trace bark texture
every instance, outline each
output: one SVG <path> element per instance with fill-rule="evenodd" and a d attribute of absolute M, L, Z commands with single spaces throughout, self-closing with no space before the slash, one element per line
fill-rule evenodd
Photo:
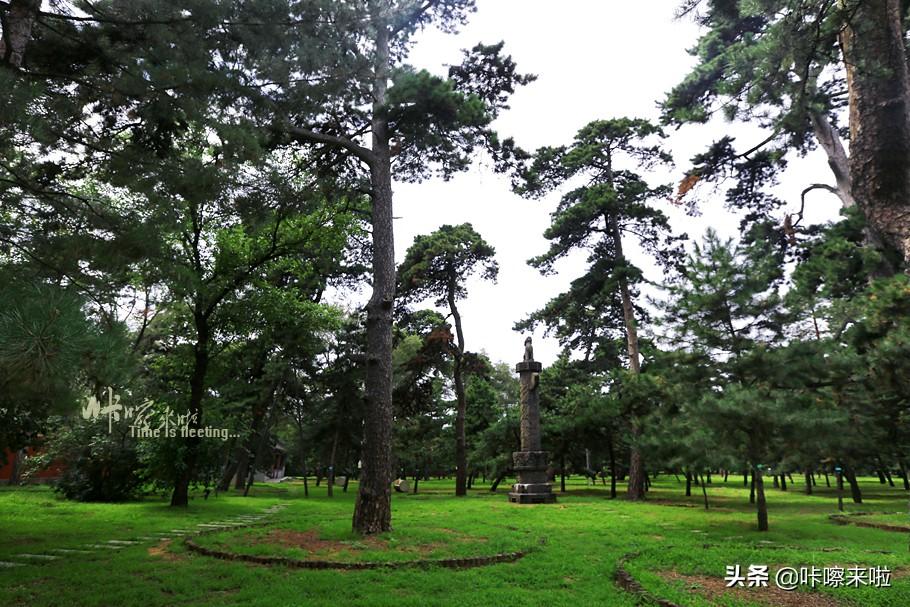
<path fill-rule="evenodd" d="M 906 268 L 910 257 L 910 77 L 903 37 L 900 0 L 845 0 L 844 4 L 848 18 L 841 40 L 846 65 L 849 100 L 850 146 L 850 172 L 853 196 L 864 213 L 869 224 L 885 241 L 902 255 Z"/>
<path fill-rule="evenodd" d="M 361 535 L 391 531 L 392 433 L 393 418 L 392 401 L 392 318 L 396 272 L 394 254 L 390 146 L 387 120 L 383 117 L 389 73 L 389 34 L 385 1 L 373 5 L 372 18 L 376 28 L 376 58 L 373 90 L 371 183 L 372 196 L 373 291 L 367 306 L 367 361 L 365 381 L 366 401 L 361 477 L 353 517 L 353 530 Z"/>
<path fill-rule="evenodd" d="M 3 36 L 0 46 L 4 62 L 17 69 L 22 67 L 27 46 L 31 38 L 31 33 L 41 5 L 41 0 L 11 0 L 8 8 L 2 19 Z"/>

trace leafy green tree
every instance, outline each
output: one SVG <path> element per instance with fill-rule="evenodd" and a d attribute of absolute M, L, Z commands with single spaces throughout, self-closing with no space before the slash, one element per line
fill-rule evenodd
<path fill-rule="evenodd" d="M 437 306 L 447 308 L 453 320 L 457 339 L 456 345 L 452 353 L 454 359 L 453 378 L 456 401 L 455 431 L 456 441 L 456 495 L 463 496 L 467 491 L 467 446 L 465 418 L 467 407 L 464 379 L 466 360 L 465 340 L 461 317 L 456 302 L 467 296 L 466 281 L 473 273 L 480 273 L 481 278 L 494 281 L 498 273 L 498 266 L 494 258 L 495 251 L 468 223 L 456 226 L 445 225 L 429 235 L 416 237 L 398 271 L 399 291 L 402 302 L 421 301 L 432 298 Z"/>
<path fill-rule="evenodd" d="M 583 344 L 586 359 L 590 358 L 593 346 L 620 326 L 626 342 L 628 367 L 636 375 L 641 370 L 640 349 L 635 301 L 636 286 L 642 279 L 642 271 L 631 263 L 625 253 L 624 236 L 634 238 L 636 243 L 659 262 L 669 266 L 676 262 L 678 251 L 667 218 L 663 212 L 653 206 L 653 200 L 668 194 L 666 186 L 652 187 L 634 169 L 645 170 L 657 164 L 670 162 L 670 156 L 658 145 L 663 133 L 660 128 L 644 120 L 623 118 L 592 122 L 580 130 L 571 146 L 538 149 L 530 166 L 523 173 L 518 191 L 529 196 L 537 197 L 566 184 L 580 183 L 564 195 L 552 216 L 552 225 L 544 234 L 552 243 L 548 252 L 529 262 L 544 273 L 552 272 L 554 263 L 576 249 L 588 251 L 589 268 L 584 277 L 573 282 L 569 292 L 556 298 L 541 312 L 518 324 L 517 328 L 529 328 L 543 322 L 552 328 L 568 325 L 559 329 L 571 343 Z M 635 500 L 644 498 L 644 472 L 641 453 L 636 443 L 641 431 L 638 418 L 630 419 L 631 447 L 628 497 Z"/>

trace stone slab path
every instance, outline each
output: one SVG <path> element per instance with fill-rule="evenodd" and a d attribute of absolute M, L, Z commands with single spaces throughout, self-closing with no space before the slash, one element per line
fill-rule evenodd
<path fill-rule="evenodd" d="M 145 543 L 162 541 L 205 532 L 244 526 L 263 521 L 287 507 L 290 503 L 284 502 L 261 510 L 259 514 L 244 514 L 236 515 L 227 520 L 196 524 L 198 529 L 175 529 L 165 532 L 159 532 L 152 536 L 147 535 L 126 539 L 111 539 L 83 545 L 77 548 L 70 548 L 58 547 L 48 549 L 51 554 L 18 553 L 3 558 L 11 560 L 0 560 L 0 569 L 5 569 L 30 565 L 38 565 L 60 560 L 72 555 L 86 555 L 103 553 L 107 551 L 115 551 Z"/>

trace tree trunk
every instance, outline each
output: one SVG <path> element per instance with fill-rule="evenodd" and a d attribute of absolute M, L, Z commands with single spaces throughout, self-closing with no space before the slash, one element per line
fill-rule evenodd
<path fill-rule="evenodd" d="M 846 68 L 849 103 L 850 147 L 850 172 L 853 196 L 864 213 L 870 226 L 883 237 L 884 241 L 899 251 L 908 269 L 910 260 L 910 80 L 903 35 L 901 0 L 843 0 L 851 17 L 842 32 L 841 41 Z"/>
<path fill-rule="evenodd" d="M 0 43 L 0 53 L 4 62 L 15 68 L 21 68 L 26 49 L 31 39 L 31 32 L 41 6 L 41 0 L 10 0 L 3 22 L 3 37 Z"/>
<path fill-rule="evenodd" d="M 332 498 L 334 493 L 335 473 L 335 468 L 337 448 L 339 436 L 338 428 L 336 428 L 334 433 L 332 445 L 330 453 L 327 483 L 327 493 L 328 497 Z"/>
<path fill-rule="evenodd" d="M 805 481 L 806 483 L 805 492 L 808 496 L 813 494 L 813 481 L 811 473 L 808 469 L 805 473 Z"/>
<path fill-rule="evenodd" d="M 496 492 L 499 484 L 500 484 L 505 477 L 507 473 L 501 473 L 496 477 L 491 486 L 490 489 L 491 492 Z"/>
<path fill-rule="evenodd" d="M 904 489 L 910 491 L 910 478 L 908 478 L 908 472 L 902 456 L 901 455 L 899 462 L 899 466 L 901 474 L 901 477 L 903 481 Z"/>
<path fill-rule="evenodd" d="M 391 531 L 392 431 L 393 425 L 392 390 L 392 312 L 394 301 L 396 275 L 393 233 L 393 202 L 388 124 L 385 116 L 386 94 L 389 75 L 389 31 L 386 14 L 387 6 L 383 1 L 382 6 L 372 6 L 371 15 L 376 31 L 376 56 L 372 116 L 372 145 L 373 159 L 371 163 L 373 291 L 367 307 L 367 359 L 365 379 L 366 405 L 362 454 L 362 468 L 352 524 L 353 531 L 362 535 Z"/>
<path fill-rule="evenodd" d="M 836 478 L 838 506 L 838 511 L 843 511 L 843 471 L 836 471 Z"/>
<path fill-rule="evenodd" d="M 564 454 L 561 458 L 560 466 L 561 484 L 561 490 L 560 488 L 561 493 L 566 493 L 566 475 L 565 458 Z"/>
<path fill-rule="evenodd" d="M 685 483 L 685 497 L 691 497 L 692 478 L 691 474 L 687 469 L 685 472 L 686 485 Z"/>
<path fill-rule="evenodd" d="M 750 493 L 749 502 L 754 505 L 756 498 L 756 479 L 754 471 L 751 476 Z"/>
<path fill-rule="evenodd" d="M 12 458 L 10 475 L 7 484 L 10 486 L 14 486 L 19 484 L 20 479 L 21 461 L 25 452 L 25 449 L 21 449 L 13 453 L 11 457 Z"/>
<path fill-rule="evenodd" d="M 709 508 L 708 498 L 706 490 L 706 484 L 704 481 L 704 477 L 701 484 L 703 496 L 705 510 L 708 510 Z"/>
<path fill-rule="evenodd" d="M 780 489 L 783 491 L 787 491 L 787 483 L 786 474 L 781 472 L 780 477 Z"/>
<path fill-rule="evenodd" d="M 465 496 L 467 492 L 466 478 L 467 470 L 466 438 L 465 431 L 466 401 L 465 391 L 461 368 L 464 354 L 464 338 L 460 314 L 455 303 L 455 285 L 453 280 L 449 285 L 447 296 L 449 306 L 455 327 L 457 340 L 453 374 L 456 402 L 455 436 L 456 440 L 455 451 L 456 479 L 455 496 Z"/>
<path fill-rule="evenodd" d="M 306 463 L 306 445 L 302 419 L 298 418 L 295 419 L 297 426 L 300 443 L 300 454 L 305 497 L 309 497 L 308 476 L 308 471 Z"/>
<path fill-rule="evenodd" d="M 202 427 L 203 401 L 209 357 L 208 347 L 210 338 L 208 319 L 202 312 L 201 304 L 197 303 L 194 313 L 194 320 L 196 328 L 197 338 L 194 348 L 194 365 L 190 383 L 190 395 L 188 411 L 188 422 L 184 427 L 196 430 Z M 170 505 L 187 507 L 189 486 L 195 476 L 201 438 L 197 435 L 184 438 L 186 446 L 183 461 L 183 465 L 176 477 Z M 179 435 L 180 429 L 176 429 Z"/>
<path fill-rule="evenodd" d="M 862 504 L 862 495 L 856 478 L 855 473 L 851 467 L 844 465 L 844 475 L 850 485 L 852 498 L 854 503 L 858 504 Z"/>
<path fill-rule="evenodd" d="M 615 499 L 617 496 L 616 484 L 617 480 L 617 466 L 614 447 L 611 433 L 609 436 L 608 441 L 609 460 L 611 481 L 610 486 L 610 495 L 611 499 Z"/>
<path fill-rule="evenodd" d="M 768 531 L 768 515 L 761 470 L 753 467 L 753 477 L 755 485 L 756 500 L 758 527 L 758 531 Z"/>
<path fill-rule="evenodd" d="M 247 443 L 238 447 L 237 462 L 235 485 L 235 489 L 242 489 L 248 473 L 249 465 L 249 457 L 252 447 L 250 442 L 252 439 L 252 435 L 244 442 Z"/>
<path fill-rule="evenodd" d="M 236 458 L 230 458 L 230 456 L 224 467 L 222 476 L 217 486 L 217 491 L 229 491 L 231 482 L 236 474 L 238 469 L 238 462 Z M 231 450 L 233 450 L 232 446 Z"/>
<path fill-rule="evenodd" d="M 618 280 L 627 340 L 627 350 L 629 357 L 630 371 L 637 376 L 640 372 L 639 342 L 633 304 L 630 292 L 628 282 L 624 274 L 620 274 Z M 630 440 L 630 455 L 629 478 L 627 489 L 627 499 L 632 500 L 642 500 L 645 496 L 642 455 L 637 440 L 641 433 L 638 417 L 633 413 L 631 417 Z M 622 241 L 618 223 L 614 215 L 604 215 L 606 226 L 610 231 L 614 247 L 616 261 L 618 266 L 623 267 L 626 262 L 623 251 Z M 610 179 L 612 186 L 612 175 Z"/>

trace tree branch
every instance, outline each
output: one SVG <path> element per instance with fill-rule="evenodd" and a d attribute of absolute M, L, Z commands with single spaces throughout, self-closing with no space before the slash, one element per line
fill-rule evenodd
<path fill-rule="evenodd" d="M 362 146 L 347 138 L 323 133 L 300 127 L 291 126 L 287 126 L 281 129 L 289 135 L 296 141 L 300 141 L 308 143 L 319 143 L 342 148 L 350 152 L 367 164 L 372 166 L 376 160 L 373 151 Z"/>

